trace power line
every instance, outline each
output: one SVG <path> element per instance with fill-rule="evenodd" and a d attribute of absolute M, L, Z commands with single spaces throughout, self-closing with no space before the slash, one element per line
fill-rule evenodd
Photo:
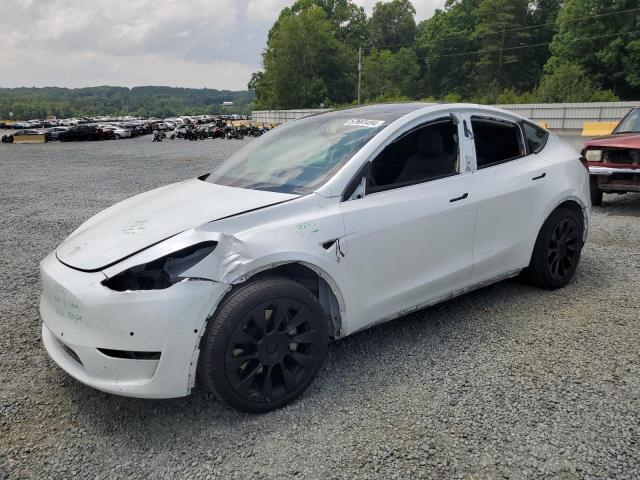
<path fill-rule="evenodd" d="M 509 29 L 494 31 L 473 37 L 476 39 L 483 38 L 488 36 L 516 31 L 532 29 L 556 24 L 556 22 L 547 22 L 549 23 L 538 24 L 529 26 L 517 27 Z M 623 14 L 634 12 L 639 12 L 640 8 L 635 8 L 631 9 L 605 13 L 573 18 L 565 21 L 568 23 L 614 15 Z M 384 45 L 379 47 L 363 47 L 363 50 L 370 50 L 375 49 L 379 50 L 393 47 L 414 46 L 415 42 L 411 43 L 393 44 Z M 463 36 L 469 36 L 471 32 L 460 32 L 459 34 L 455 34 L 442 37 L 439 37 L 438 40 L 453 38 L 457 38 Z"/>
<path fill-rule="evenodd" d="M 487 50 L 481 50 L 470 52 L 461 52 L 455 53 L 421 57 L 417 58 L 417 60 L 421 60 L 439 58 L 462 56 L 509 51 L 528 48 L 534 48 L 542 46 L 549 46 L 553 42 L 547 42 L 543 43 L 533 44 L 519 46 Z M 622 33 L 593 36 L 581 37 L 573 39 L 574 41 L 603 38 L 614 37 L 636 33 L 640 33 L 640 29 L 635 31 L 623 32 Z"/>

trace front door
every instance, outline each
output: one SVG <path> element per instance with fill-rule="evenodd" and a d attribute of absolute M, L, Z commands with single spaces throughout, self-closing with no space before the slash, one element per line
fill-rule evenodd
<path fill-rule="evenodd" d="M 346 257 L 350 279 L 361 310 L 353 316 L 355 330 L 363 328 L 374 322 L 387 319 L 414 308 L 444 297 L 468 286 L 473 263 L 472 251 L 476 214 L 476 208 L 473 173 L 461 166 L 460 131 L 457 121 L 451 116 L 416 128 L 402 135 L 388 146 L 372 161 L 364 197 L 345 201 L 341 205 L 346 234 Z"/>

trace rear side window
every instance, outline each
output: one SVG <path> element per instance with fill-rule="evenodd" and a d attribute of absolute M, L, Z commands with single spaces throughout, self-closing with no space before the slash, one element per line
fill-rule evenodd
<path fill-rule="evenodd" d="M 477 117 L 472 117 L 471 122 L 472 122 L 478 169 L 485 168 L 514 160 L 522 157 L 526 155 L 526 150 L 524 145 L 520 128 L 517 124 L 510 122 L 501 120 Z"/>
<path fill-rule="evenodd" d="M 542 151 L 546 145 L 550 134 L 545 130 L 538 126 L 528 122 L 522 122 L 523 131 L 526 138 L 527 148 L 529 154 L 534 153 L 536 154 Z"/>

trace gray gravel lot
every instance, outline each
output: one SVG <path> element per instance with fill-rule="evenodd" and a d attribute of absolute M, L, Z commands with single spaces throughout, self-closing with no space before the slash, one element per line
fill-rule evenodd
<path fill-rule="evenodd" d="M 208 140 L 199 142 L 171 141 L 152 144 L 149 137 L 121 141 L 34 145 L 0 145 L 0 272 L 0 478 L 252 478 L 387 479 L 391 478 L 640 479 L 640 195 L 605 196 L 605 206 L 594 210 L 590 239 L 575 280 L 562 291 L 544 291 L 513 281 L 503 282 L 353 336 L 331 346 L 325 368 L 304 396 L 288 408 L 261 416 L 238 413 L 219 404 L 208 393 L 198 392 L 187 398 L 163 401 L 130 399 L 103 394 L 72 380 L 49 360 L 40 342 L 38 262 L 81 222 L 108 205 L 145 190 L 205 173 L 247 141 Z"/>

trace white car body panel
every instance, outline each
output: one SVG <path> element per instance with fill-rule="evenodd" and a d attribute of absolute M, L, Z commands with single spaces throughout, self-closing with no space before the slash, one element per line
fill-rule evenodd
<path fill-rule="evenodd" d="M 43 291 L 40 302 L 40 312 L 43 319 L 43 342 L 50 356 L 67 372 L 84 383 L 110 393 L 151 398 L 167 398 L 185 395 L 193 384 L 195 369 L 193 365 L 194 350 L 204 330 L 206 320 L 215 304 L 228 289 L 225 285 L 207 281 L 183 281 L 164 291 L 114 292 L 99 283 L 107 277 L 101 272 L 91 273 L 75 271 L 63 265 L 51 254 L 41 264 Z M 96 348 L 148 352 L 162 352 L 160 360 L 134 360 L 109 357 Z M 83 364 L 77 363 L 62 346 L 61 342 L 74 351 Z"/>
<path fill-rule="evenodd" d="M 57 249 L 57 256 L 60 261 L 72 267 L 83 270 L 94 270 L 102 268 L 147 247 L 199 224 L 295 198 L 296 195 L 241 189 L 207 183 L 194 179 L 166 186 L 141 194 L 119 203 L 101 212 L 87 221 L 64 241 Z M 211 200 L 216 198 L 224 198 L 223 202 Z"/>
<path fill-rule="evenodd" d="M 366 328 L 372 317 L 378 320 L 389 318 L 400 312 L 440 297 L 451 291 L 467 288 L 473 264 L 472 253 L 476 208 L 473 200 L 473 176 L 468 173 L 412 186 L 368 195 L 361 200 L 344 202 L 341 207 L 347 232 L 345 249 L 351 282 L 361 311 L 349 326 L 355 330 Z M 470 197 L 452 204 L 450 200 L 465 194 Z"/>
<path fill-rule="evenodd" d="M 474 143 L 463 127 L 475 113 L 518 122 L 520 118 L 502 110 L 474 105 L 431 105 L 408 114 L 385 127 L 315 192 L 304 196 L 228 187 L 193 179 L 147 192 L 106 209 L 83 224 L 41 263 L 43 293 L 40 306 L 45 347 L 57 363 L 74 377 L 100 390 L 126 395 L 160 398 L 187 395 L 193 385 L 201 335 L 222 298 L 234 285 L 242 283 L 257 273 L 290 263 L 302 264 L 317 273 L 328 287 L 330 313 L 338 338 L 416 309 L 515 274 L 528 265 L 537 233 L 549 214 L 564 201 L 574 201 L 583 208 L 586 229 L 589 218 L 588 172 L 578 161 L 578 154 L 551 134 L 543 152 L 477 171 Z M 344 191 L 365 165 L 398 135 L 419 125 L 451 114 L 458 118 L 461 174 L 367 195 L 358 200 L 343 200 Z M 213 252 L 182 274 L 186 279 L 162 290 L 120 292 L 108 289 L 102 282 L 136 266 L 146 264 L 171 253 L 207 241 L 218 242 Z M 162 352 L 159 360 L 136 360 L 108 357 L 97 349 Z M 82 366 L 62 347 L 61 342 L 78 354 Z"/>

